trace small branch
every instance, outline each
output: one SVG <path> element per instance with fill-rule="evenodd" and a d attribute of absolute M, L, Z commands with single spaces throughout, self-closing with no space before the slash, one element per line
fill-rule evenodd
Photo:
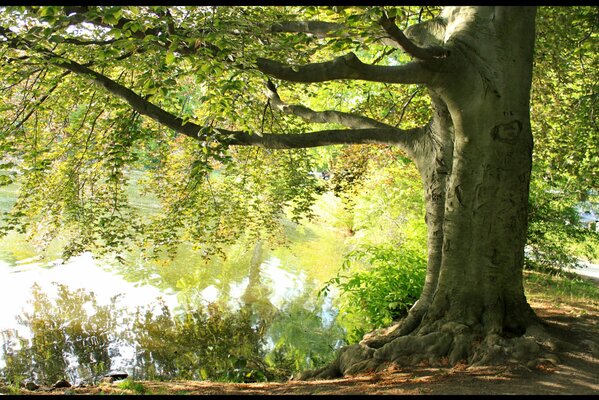
<path fill-rule="evenodd" d="M 64 43 L 68 43 L 77 45 L 81 46 L 98 45 L 107 45 L 112 44 L 117 41 L 116 39 L 102 40 L 91 40 L 87 41 L 74 38 L 63 38 L 62 41 Z"/>
<path fill-rule="evenodd" d="M 402 108 L 401 114 L 400 115 L 399 120 L 395 126 L 399 126 L 399 125 L 402 121 L 407 108 L 410 104 L 418 92 L 420 90 L 416 89 L 411 95 Z"/>
<path fill-rule="evenodd" d="M 37 100 L 31 107 L 29 113 L 18 122 L 13 129 L 18 129 L 30 118 L 32 114 L 36 111 L 37 107 L 41 106 L 46 99 L 50 96 L 59 85 L 62 82 L 59 80 L 63 78 L 72 72 L 70 71 L 65 71 L 58 77 L 58 81 L 49 89 L 47 93 Z"/>
<path fill-rule="evenodd" d="M 301 105 L 289 105 L 281 100 L 273 83 L 269 80 L 267 85 L 268 90 L 267 95 L 275 108 L 284 113 L 298 116 L 309 122 L 318 123 L 334 123 L 345 126 L 349 128 L 358 129 L 378 128 L 385 129 L 392 128 L 392 126 L 383 123 L 367 117 L 353 114 L 331 110 L 317 112 L 311 109 Z"/>
<path fill-rule="evenodd" d="M 106 28 L 113 28 L 124 29 L 125 25 L 134 21 L 123 17 L 120 18 L 115 25 L 104 22 L 101 18 L 97 16 L 92 18 L 88 17 L 87 13 L 89 10 L 88 6 L 66 6 L 64 9 L 65 14 L 70 16 L 73 24 L 85 22 L 98 26 Z M 181 40 L 177 50 L 180 53 L 186 55 L 195 54 L 198 47 L 206 48 L 210 50 L 214 56 L 222 50 L 217 45 L 203 41 L 197 41 L 197 46 L 188 46 L 185 40 Z M 159 36 L 162 32 L 163 28 L 159 27 L 149 27 L 144 30 L 139 30 L 131 33 L 131 36 L 137 39 L 143 39 L 148 35 Z M 183 37 L 186 37 L 187 32 L 175 32 L 175 27 L 171 18 L 167 22 L 169 34 L 176 34 Z M 172 44 L 171 40 L 167 38 L 164 40 L 163 47 L 169 49 Z M 167 17 L 172 17 L 167 9 Z M 194 32 L 196 34 L 201 32 Z"/>
<path fill-rule="evenodd" d="M 449 53 L 448 50 L 441 47 L 426 47 L 426 48 L 418 46 L 405 36 L 402 30 L 399 29 L 395 23 L 395 18 L 390 18 L 386 15 L 383 15 L 379 21 L 380 24 L 386 32 L 390 35 L 393 40 L 397 42 L 402 49 L 408 54 L 416 59 L 425 60 L 429 60 L 446 57 Z"/>

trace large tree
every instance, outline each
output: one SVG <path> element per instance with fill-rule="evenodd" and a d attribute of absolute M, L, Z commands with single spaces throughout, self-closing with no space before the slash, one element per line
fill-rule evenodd
<path fill-rule="evenodd" d="M 245 225 L 258 238 L 287 205 L 293 205 L 297 216 L 309 209 L 311 184 L 305 164 L 306 154 L 286 150 L 343 144 L 382 144 L 400 147 L 419 169 L 424 187 L 428 233 L 428 267 L 423 293 L 402 323 L 370 335 L 359 344 L 345 348 L 333 364 L 304 376 L 331 377 L 384 367 L 389 363 L 482 364 L 512 360 L 529 363 L 541 353 L 540 343 L 548 339 L 524 295 L 522 277 L 533 144 L 529 112 L 536 10 L 532 7 L 445 7 L 441 10 L 412 7 L 290 7 L 12 7 L 3 9 L 0 20 L 3 79 L 2 146 L 24 172 L 20 199 L 7 219 L 6 228 L 36 229 L 51 238 L 61 224 L 77 227 L 73 240 L 70 255 L 94 246 L 118 248 L 145 231 L 155 246 L 177 243 L 178 238 L 201 241 L 209 254 L 209 243 L 226 241 Z M 166 208 L 151 224 L 136 218 L 122 189 L 127 182 L 126 167 L 141 159 L 155 171 L 153 189 Z M 400 85 L 423 88 L 430 99 L 430 119 L 424 125 L 407 128 L 401 118 L 381 105 L 386 97 L 406 96 Z M 342 89 L 354 97 L 343 102 L 345 109 L 330 109 L 331 99 L 318 109 L 295 103 L 316 96 L 333 96 Z M 232 179 L 220 187 L 208 178 L 215 168 Z M 232 188 L 247 188 L 249 179 L 254 196 L 227 196 Z M 252 162 L 261 164 L 262 176 L 244 176 Z M 376 111 L 368 110 L 360 100 L 372 93 Z M 311 124 L 326 124 L 324 129 L 305 130 Z M 243 149 L 260 147 L 260 157 Z"/>

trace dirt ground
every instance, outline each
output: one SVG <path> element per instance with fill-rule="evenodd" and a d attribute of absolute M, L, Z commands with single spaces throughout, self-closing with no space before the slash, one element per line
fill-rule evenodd
<path fill-rule="evenodd" d="M 61 389 L 41 388 L 35 391 L 22 390 L 21 394 L 45 394 L 49 395 L 64 394 L 169 394 L 192 395 L 322 395 L 429 395 L 446 394 L 469 395 L 526 394 L 588 395 L 599 394 L 599 305 L 564 302 L 556 306 L 539 300 L 529 299 L 537 314 L 547 322 L 547 330 L 560 339 L 572 344 L 571 348 L 557 352 L 553 362 L 545 361 L 533 369 L 524 366 L 472 368 L 461 366 L 453 368 L 430 368 L 425 366 L 414 368 L 393 367 L 381 373 L 361 375 L 341 379 L 312 381 L 292 381 L 280 383 L 251 383 L 243 384 L 188 381 L 154 382 L 137 380 L 137 390 L 122 390 L 117 383 L 86 387 Z"/>

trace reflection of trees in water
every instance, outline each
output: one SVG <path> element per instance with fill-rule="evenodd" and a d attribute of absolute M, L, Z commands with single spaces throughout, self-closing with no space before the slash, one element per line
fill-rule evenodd
<path fill-rule="evenodd" d="M 247 360 L 243 367 L 245 373 L 250 374 L 249 378 L 261 369 L 263 330 L 262 326 L 253 326 L 251 314 L 243 310 L 232 312 L 215 304 L 184 312 L 173 316 L 167 306 L 163 304 L 160 314 L 148 310 L 142 314 L 138 312 L 134 320 L 131 339 L 135 342 L 135 376 L 145 379 L 166 379 L 175 378 L 196 380 L 210 378 L 225 379 L 230 371 L 239 369 L 240 360 Z"/>
<path fill-rule="evenodd" d="M 25 312 L 17 318 L 19 324 L 30 330 L 31 340 L 22 337 L 15 331 L 2 331 L 3 357 L 6 365 L 2 372 L 6 379 L 11 380 L 34 379 L 41 382 L 52 383 L 61 378 L 73 380 L 78 377 L 85 379 L 89 379 L 110 369 L 112 357 L 118 356 L 119 340 L 116 333 L 117 327 L 117 320 L 121 312 L 115 308 L 116 297 L 107 305 L 98 305 L 93 292 L 86 292 L 82 289 L 71 291 L 64 285 L 57 284 L 57 297 L 53 302 L 36 283 L 32 289 L 32 312 Z"/>
<path fill-rule="evenodd" d="M 254 246 L 251 259 L 249 265 L 248 284 L 243 294 L 240 299 L 243 303 L 243 308 L 252 310 L 263 319 L 270 322 L 277 312 L 276 308 L 269 299 L 272 292 L 272 289 L 262 281 L 261 276 L 262 271 L 261 268 L 264 260 L 262 240 L 258 240 Z"/>
<path fill-rule="evenodd" d="M 284 303 L 281 307 L 279 312 L 270 324 L 267 334 L 272 343 L 272 348 L 266 356 L 266 360 L 269 364 L 274 365 L 289 376 L 298 371 L 318 368 L 331 361 L 337 348 L 338 343 L 344 336 L 343 329 L 338 325 L 324 323 L 323 318 L 317 313 L 322 307 L 322 299 L 315 302 L 309 292 L 304 292 L 304 294 Z"/>
<path fill-rule="evenodd" d="M 73 291 L 62 285 L 57 285 L 58 295 L 53 301 L 36 286 L 33 289 L 32 312 L 24 313 L 18 320 L 19 324 L 31 330 L 31 339 L 22 338 L 13 331 L 3 331 L 3 357 L 6 363 L 1 374 L 9 381 L 36 380 L 41 383 L 51 383 L 64 377 L 72 382 L 78 379 L 94 380 L 110 369 L 122 346 L 130 346 L 134 351 L 135 357 L 127 367 L 133 370 L 132 377 L 139 379 L 213 379 L 231 381 L 242 381 L 286 379 L 296 371 L 320 366 L 334 356 L 334 344 L 344 335 L 340 327 L 324 323 L 318 313 L 323 303 L 311 300 L 310 292 L 289 300 L 278 309 L 269 300 L 272 290 L 262 279 L 261 268 L 263 259 L 262 242 L 257 242 L 254 246 L 248 272 L 248 284 L 240 299 L 242 303 L 238 311 L 228 308 L 225 301 L 229 296 L 222 291 L 218 303 L 206 304 L 198 299 L 186 303 L 183 308 L 175 313 L 161 300 L 157 303 L 138 308 L 134 314 L 126 315 L 124 309 L 117 307 L 115 297 L 109 305 L 98 305 L 94 294 L 81 289 Z"/>

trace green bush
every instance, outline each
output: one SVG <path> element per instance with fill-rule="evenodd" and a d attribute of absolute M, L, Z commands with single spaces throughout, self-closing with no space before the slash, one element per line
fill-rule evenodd
<path fill-rule="evenodd" d="M 375 329 L 386 326 L 406 315 L 411 306 L 418 300 L 423 287 L 426 271 L 426 254 L 425 249 L 417 249 L 406 246 L 402 247 L 387 245 L 365 246 L 353 251 L 347 255 L 340 273 L 335 277 L 328 281 L 320 293 L 326 293 L 333 287 L 337 288 L 340 292 L 338 301 L 340 310 L 338 321 L 348 329 L 347 338 L 349 343 L 357 343 L 364 334 Z M 361 268 L 356 273 L 350 271 Z M 349 272 L 348 276 L 342 274 Z"/>
<path fill-rule="evenodd" d="M 130 378 L 120 381 L 117 385 L 120 389 L 133 391 L 137 394 L 145 394 L 147 390 L 145 386 L 141 383 L 137 382 Z"/>

